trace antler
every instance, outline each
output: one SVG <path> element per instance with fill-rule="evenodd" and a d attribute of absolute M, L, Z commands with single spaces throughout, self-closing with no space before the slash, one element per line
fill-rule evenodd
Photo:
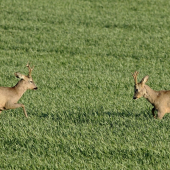
<path fill-rule="evenodd" d="M 135 71 L 136 72 L 132 73 L 132 75 L 134 78 L 135 85 L 139 84 L 137 82 L 137 76 L 139 72 Z"/>
<path fill-rule="evenodd" d="M 28 78 L 29 77 L 31 77 L 31 73 L 34 68 L 34 65 L 32 69 L 29 64 L 28 62 L 26 66 L 27 68 L 28 66 L 29 72 Z"/>

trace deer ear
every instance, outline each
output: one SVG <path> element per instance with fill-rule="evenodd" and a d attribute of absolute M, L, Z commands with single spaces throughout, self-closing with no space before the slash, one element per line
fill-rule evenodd
<path fill-rule="evenodd" d="M 145 76 L 141 81 L 142 84 L 144 85 L 148 80 L 149 76 Z"/>
<path fill-rule="evenodd" d="M 14 73 L 17 78 L 24 79 L 25 76 L 17 72 L 15 73 Z"/>

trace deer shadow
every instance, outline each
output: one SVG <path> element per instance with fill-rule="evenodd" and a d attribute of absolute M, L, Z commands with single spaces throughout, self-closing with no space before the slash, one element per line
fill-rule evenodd
<path fill-rule="evenodd" d="M 64 111 L 61 113 L 41 113 L 39 116 L 40 118 L 45 119 L 51 119 L 54 121 L 64 121 L 79 122 L 84 123 L 93 122 L 102 119 L 107 119 L 106 115 L 107 116 L 112 119 L 116 118 L 119 118 L 124 119 L 122 118 L 135 119 L 152 119 L 153 117 L 151 113 L 152 112 L 146 111 L 142 111 L 138 113 L 134 113 L 131 111 L 124 110 L 117 112 L 113 111 L 105 111 L 102 109 L 83 111 L 83 109 L 81 108 L 76 112 L 72 110 L 68 111 Z"/>

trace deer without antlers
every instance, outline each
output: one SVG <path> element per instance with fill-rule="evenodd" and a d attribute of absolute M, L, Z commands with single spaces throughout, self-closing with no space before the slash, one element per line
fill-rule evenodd
<path fill-rule="evenodd" d="M 137 79 L 138 72 L 137 71 L 132 74 L 133 75 L 135 84 L 134 89 L 134 94 L 133 99 L 139 99 L 137 98 L 143 97 L 147 99 L 154 107 L 152 110 L 152 115 L 153 113 L 154 118 L 156 118 L 155 113 L 155 111 L 158 111 L 157 119 L 162 119 L 165 114 L 170 112 L 170 90 L 166 90 L 156 91 L 152 89 L 147 85 L 145 84 L 147 81 L 149 77 L 150 76 L 145 76 L 138 84 Z"/>
<path fill-rule="evenodd" d="M 17 108 L 22 107 L 26 117 L 28 117 L 27 114 L 26 109 L 25 111 L 25 106 L 22 104 L 17 103 L 18 101 L 26 91 L 28 89 L 32 89 L 36 90 L 37 88 L 37 87 L 33 81 L 32 78 L 31 73 L 33 69 L 33 67 L 32 69 L 28 63 L 26 66 L 27 68 L 28 66 L 29 72 L 28 76 L 23 75 L 17 72 L 15 74 L 16 77 L 22 79 L 13 87 L 0 87 L 0 113 L 4 110 L 14 109 Z"/>

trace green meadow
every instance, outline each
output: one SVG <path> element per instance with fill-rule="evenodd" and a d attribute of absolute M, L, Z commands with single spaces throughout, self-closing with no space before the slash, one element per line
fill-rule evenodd
<path fill-rule="evenodd" d="M 151 113 L 152 105 L 144 98 L 133 100 L 134 88 L 134 81 L 131 73 L 139 70 L 138 82 L 145 76 L 149 75 L 148 85 L 155 90 L 170 90 L 170 2 L 165 0 L 37 0 L 2 0 L 0 4 L 0 86 L 13 87 L 19 80 L 13 74 L 17 72 L 27 75 L 29 70 L 25 67 L 28 61 L 35 66 L 31 76 L 39 89 L 35 91 L 28 90 L 18 102 L 24 104 L 29 118 L 25 117 L 22 108 L 4 111 L 0 115 L 0 170 L 32 170 L 37 169 L 50 170 L 54 169 L 65 170 L 79 170 L 83 169 L 92 170 L 161 170 L 170 169 L 170 133 L 169 128 L 170 114 L 166 114 L 162 120 L 155 120 Z"/>

